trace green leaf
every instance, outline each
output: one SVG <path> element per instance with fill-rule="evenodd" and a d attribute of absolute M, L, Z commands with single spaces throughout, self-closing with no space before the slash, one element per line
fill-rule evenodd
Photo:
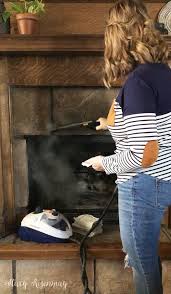
<path fill-rule="evenodd" d="M 23 13 L 24 12 L 24 8 L 22 4 L 11 3 L 11 10 L 18 13 Z"/>
<path fill-rule="evenodd" d="M 45 4 L 41 1 L 43 0 L 19 0 L 22 2 L 18 3 L 15 3 L 11 2 L 11 12 L 16 13 L 22 13 L 26 12 L 36 14 L 40 14 L 45 12 Z"/>
<path fill-rule="evenodd" d="M 37 0 L 33 0 L 33 1 L 28 2 L 28 12 L 33 13 L 39 14 L 43 12 L 44 12 L 44 4 L 41 2 Z"/>
<path fill-rule="evenodd" d="M 29 13 L 33 13 L 33 7 L 31 5 L 29 8 L 28 6 L 28 11 Z"/>
<path fill-rule="evenodd" d="M 9 11 L 4 11 L 2 14 L 2 18 L 5 23 L 6 23 L 9 18 L 11 14 Z"/>

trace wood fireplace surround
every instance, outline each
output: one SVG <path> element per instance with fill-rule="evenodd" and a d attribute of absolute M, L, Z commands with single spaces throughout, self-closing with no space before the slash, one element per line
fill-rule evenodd
<path fill-rule="evenodd" d="M 14 137 L 21 134 L 15 133 L 13 113 L 12 93 L 17 87 L 30 88 L 41 87 L 43 92 L 48 87 L 84 87 L 103 87 L 102 77 L 103 55 L 103 35 L 76 35 L 36 36 L 5 35 L 1 37 L 0 48 L 0 232 L 1 236 L 14 231 L 17 221 L 20 221 L 21 215 L 21 208 L 16 202 L 14 176 L 15 171 L 14 164 L 14 158 L 15 154 L 14 145 Z M 114 255 L 118 254 L 122 255 L 120 248 L 116 245 Z M 114 249 L 109 245 L 107 256 L 111 255 Z M 53 245 L 49 250 L 51 256 L 54 256 Z M 166 37 L 169 47 L 171 46 L 170 37 Z M 50 130 L 44 129 L 42 134 L 48 134 Z M 170 213 L 168 213 L 167 221 L 170 226 Z M 115 87 L 120 87 L 122 83 L 118 81 Z M 72 245 L 70 248 L 72 254 L 75 247 Z M 8 251 L 6 246 L 6 257 L 7 258 Z M 66 251 L 65 244 L 62 250 Z M 98 250 L 96 247 L 96 253 L 98 256 Z M 112 97 L 110 96 L 108 103 Z M 47 107 L 45 102 L 44 107 Z"/>
<path fill-rule="evenodd" d="M 26 37 L 18 36 L 16 37 L 3 37 L 9 50 L 8 53 L 4 47 L 5 56 L 1 56 L 2 81 L 1 86 L 2 95 L 1 116 L 2 122 L 1 126 L 2 152 L 2 178 L 3 186 L 2 197 L 1 218 L 1 232 L 2 234 L 9 230 L 13 230 L 19 215 L 28 204 L 28 195 L 27 171 L 26 141 L 23 136 L 44 135 L 49 135 L 52 128 L 59 125 L 93 119 L 96 119 L 103 111 L 98 114 L 95 108 L 108 109 L 111 103 L 112 95 L 107 94 L 103 87 L 101 90 L 102 99 L 107 102 L 102 103 L 98 97 L 96 106 L 96 97 L 102 84 L 101 76 L 102 68 L 102 39 L 94 37 L 59 37 Z M 67 114 L 63 113 L 63 108 L 70 108 Z M 83 110 L 81 106 L 76 112 L 77 104 L 83 104 Z M 19 48 L 10 48 L 10 44 L 15 44 Z M 83 99 L 92 100 L 86 104 Z M 17 173 L 20 173 L 20 178 L 16 180 Z M 97 93 L 93 98 L 93 92 Z M 23 46 L 25 42 L 25 49 Z"/>

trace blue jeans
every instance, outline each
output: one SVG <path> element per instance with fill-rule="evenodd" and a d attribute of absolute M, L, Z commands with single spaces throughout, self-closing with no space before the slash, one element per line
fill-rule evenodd
<path fill-rule="evenodd" d="M 160 235 L 160 225 L 165 210 L 171 203 L 171 181 L 164 181 L 151 176 L 140 173 L 123 183 L 118 184 L 119 221 L 120 227 L 120 233 L 124 252 L 126 253 L 125 266 L 129 266 L 132 267 L 136 294 L 163 294 L 162 283 L 161 266 L 158 254 L 158 243 Z"/>

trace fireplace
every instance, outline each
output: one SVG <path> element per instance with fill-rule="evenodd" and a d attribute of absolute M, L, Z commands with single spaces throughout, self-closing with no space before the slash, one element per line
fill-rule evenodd
<path fill-rule="evenodd" d="M 103 56 L 103 37 L 94 35 L 62 36 L 4 36 L 0 48 L 1 55 L 0 62 L 0 140 L 0 231 L 2 235 L 15 230 L 24 215 L 30 210 L 34 209 L 40 201 L 39 197 L 45 201 L 42 205 L 60 205 L 56 203 L 47 203 L 46 198 L 42 193 L 38 195 L 32 173 L 33 169 L 30 156 L 36 149 L 35 145 L 43 144 L 44 148 L 52 140 L 53 144 L 63 149 L 66 145 L 70 149 L 66 141 L 70 143 L 76 151 L 67 160 L 72 162 L 73 179 L 77 181 L 76 190 L 81 193 L 73 193 L 72 198 L 73 202 L 67 201 L 61 204 L 61 208 L 72 216 L 74 213 L 95 212 L 99 214 L 114 187 L 115 176 L 107 177 L 102 173 L 95 173 L 90 169 L 86 169 L 81 166 L 81 161 L 93 155 L 113 153 L 115 147 L 108 133 L 98 133 L 88 129 L 84 130 L 80 129 L 54 136 L 50 133 L 54 128 L 62 125 L 84 121 L 95 120 L 101 116 L 106 116 L 113 100 L 117 96 L 121 81 L 117 81 L 116 86 L 109 90 L 104 88 L 102 78 Z M 112 219 L 116 210 L 116 206 L 112 206 L 107 217 L 107 221 Z M 82 155 L 72 159 L 78 149 L 82 151 Z M 92 201 L 90 206 L 85 207 L 84 198 Z M 100 194 L 101 201 L 96 201 Z M 170 212 L 167 219 L 169 224 Z M 83 145 L 87 150 L 81 149 Z M 68 208 L 65 204 L 73 206 Z M 87 151 L 90 146 L 92 151 Z M 87 197 L 87 190 L 90 194 Z"/>
<path fill-rule="evenodd" d="M 21 216 L 39 206 L 42 208 L 54 208 L 63 213 L 71 220 L 75 216 L 85 213 L 90 213 L 99 218 L 99 216 L 110 197 L 115 186 L 116 175 L 107 176 L 104 172 L 95 172 L 93 169 L 84 167 L 80 164 L 85 160 L 96 155 L 108 155 L 113 153 L 115 149 L 115 145 L 108 131 L 102 131 L 98 132 L 89 127 L 79 127 L 60 130 L 53 134 L 52 130 L 56 127 L 72 123 L 96 119 L 101 116 L 106 116 L 112 100 L 118 92 L 118 89 L 112 90 L 108 90 L 101 87 L 35 87 L 13 87 L 11 90 L 11 96 L 13 136 L 14 156 L 14 175 L 15 197 L 17 211 Z M 104 220 L 106 223 L 113 222 L 118 223 L 117 201 L 112 204 Z"/>

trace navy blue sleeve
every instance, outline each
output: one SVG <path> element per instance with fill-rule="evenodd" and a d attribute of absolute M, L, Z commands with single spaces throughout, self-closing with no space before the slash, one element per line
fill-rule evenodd
<path fill-rule="evenodd" d="M 149 113 L 156 113 L 156 108 L 157 104 L 156 103 L 156 99 L 157 99 L 152 88 L 142 79 L 138 77 L 133 76 L 129 78 L 128 79 L 125 84 L 122 93 L 122 106 L 123 116 L 132 115 L 132 114 Z"/>

